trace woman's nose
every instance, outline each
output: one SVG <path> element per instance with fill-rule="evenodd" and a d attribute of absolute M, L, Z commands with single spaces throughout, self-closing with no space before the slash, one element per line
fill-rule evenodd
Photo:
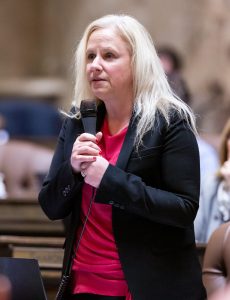
<path fill-rule="evenodd" d="M 93 61 L 92 62 L 90 68 L 91 66 L 91 71 L 101 71 L 102 69 L 101 61 L 99 57 L 95 57 Z"/>

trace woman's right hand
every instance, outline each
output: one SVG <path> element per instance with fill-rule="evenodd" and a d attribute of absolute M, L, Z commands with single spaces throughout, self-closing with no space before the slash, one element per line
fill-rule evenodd
<path fill-rule="evenodd" d="M 97 144 L 100 140 L 102 136 L 102 132 L 98 132 L 95 136 L 91 134 L 87 133 L 84 133 L 77 137 L 77 138 L 73 146 L 71 157 L 71 165 L 74 171 L 74 172 L 78 173 L 81 172 L 81 165 L 84 161 L 90 163 L 95 161 L 96 160 L 96 156 L 100 155 L 101 151 L 100 147 Z"/>

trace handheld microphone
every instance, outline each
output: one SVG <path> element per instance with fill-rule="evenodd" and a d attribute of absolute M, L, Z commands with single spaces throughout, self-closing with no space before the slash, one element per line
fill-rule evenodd
<path fill-rule="evenodd" d="M 80 113 L 81 113 L 84 130 L 86 133 L 90 133 L 94 135 L 96 135 L 96 119 L 97 109 L 96 100 L 94 99 L 89 99 L 85 100 L 82 100 L 80 106 Z"/>

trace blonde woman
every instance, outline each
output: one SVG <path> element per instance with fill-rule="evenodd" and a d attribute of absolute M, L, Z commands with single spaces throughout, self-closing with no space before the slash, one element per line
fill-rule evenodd
<path fill-rule="evenodd" d="M 151 300 L 155 299 L 168 300 L 198 300 L 205 299 L 205 293 L 201 279 L 201 271 L 196 252 L 193 223 L 198 208 L 199 190 L 199 155 L 196 141 L 194 116 L 188 107 L 174 95 L 170 88 L 150 36 L 144 27 L 135 19 L 126 15 L 108 15 L 92 22 L 86 29 L 76 52 L 76 79 L 74 107 L 64 123 L 48 176 L 44 182 L 39 198 L 40 203 L 48 217 L 55 220 L 71 215 L 71 222 L 67 236 L 64 263 L 64 271 L 70 267 L 71 271 L 71 283 L 68 287 L 69 296 L 63 299 L 78 299 L 99 300 L 116 299 Z M 78 110 L 82 99 L 97 99 L 97 135 L 84 133 L 81 116 Z"/>

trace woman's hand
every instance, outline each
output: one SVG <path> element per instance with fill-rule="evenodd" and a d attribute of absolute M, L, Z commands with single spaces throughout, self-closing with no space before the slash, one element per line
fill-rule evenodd
<path fill-rule="evenodd" d="M 87 133 L 84 133 L 77 137 L 77 138 L 73 146 L 70 162 L 74 172 L 78 173 L 82 171 L 82 163 L 86 163 L 89 164 L 95 161 L 97 156 L 99 156 L 101 151 L 100 147 L 97 144 L 99 140 L 100 140 L 102 136 L 102 132 L 98 132 L 95 136 L 91 134 Z"/>
<path fill-rule="evenodd" d="M 96 188 L 100 185 L 101 180 L 109 164 L 109 162 L 104 158 L 100 156 L 97 156 L 95 161 L 90 163 L 86 162 L 82 163 L 82 171 L 85 176 L 84 179 L 85 182 L 90 185 Z"/>
<path fill-rule="evenodd" d="M 226 161 L 222 166 L 220 170 L 220 172 L 224 179 L 225 183 L 225 187 L 229 190 L 230 190 L 230 159 Z"/>

